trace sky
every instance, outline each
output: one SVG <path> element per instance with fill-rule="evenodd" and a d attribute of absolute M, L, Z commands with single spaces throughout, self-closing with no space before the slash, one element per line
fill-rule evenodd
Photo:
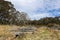
<path fill-rule="evenodd" d="M 19 11 L 21 11 L 27 13 L 28 15 L 31 19 L 31 20 L 35 20 L 36 19 L 37 20 L 41 18 L 47 17 L 51 17 L 60 16 L 60 0 L 7 0 L 9 1 L 13 2 L 11 3 L 15 5 L 13 6 Z"/>

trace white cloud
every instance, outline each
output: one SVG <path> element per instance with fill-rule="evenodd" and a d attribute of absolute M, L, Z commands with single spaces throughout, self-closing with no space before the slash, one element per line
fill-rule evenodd
<path fill-rule="evenodd" d="M 45 8 L 47 8 L 49 10 L 53 9 L 57 9 L 60 8 L 60 0 L 45 0 L 45 4 L 44 2 L 45 6 Z"/>
<path fill-rule="evenodd" d="M 39 13 L 37 14 L 33 14 L 33 16 L 29 16 L 33 19 L 31 20 L 37 19 L 37 20 L 41 18 L 48 17 L 55 17 L 51 14 L 49 13 Z"/>
<path fill-rule="evenodd" d="M 36 10 L 38 8 L 43 8 L 44 7 L 43 2 L 43 0 L 17 0 L 19 1 L 15 0 L 8 0 L 10 1 L 14 4 L 17 9 L 19 9 L 20 6 L 20 10 L 22 8 L 23 9 L 31 11 Z"/>

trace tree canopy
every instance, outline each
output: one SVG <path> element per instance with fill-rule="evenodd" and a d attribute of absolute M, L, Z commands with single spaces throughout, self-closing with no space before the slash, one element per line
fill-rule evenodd
<path fill-rule="evenodd" d="M 23 23 L 26 19 L 27 21 L 27 14 L 23 12 L 20 12 L 15 9 L 13 4 L 11 2 L 3 0 L 0 0 L 0 24 L 17 24 L 15 25 L 20 24 L 20 23 L 23 19 Z"/>

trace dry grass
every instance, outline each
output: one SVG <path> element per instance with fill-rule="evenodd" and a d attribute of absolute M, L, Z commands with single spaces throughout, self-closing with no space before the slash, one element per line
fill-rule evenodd
<path fill-rule="evenodd" d="M 2 40 L 6 40 L 10 39 L 14 37 L 10 31 L 7 30 L 13 29 L 17 29 L 19 27 L 17 26 L 16 26 L 12 25 L 14 26 L 8 25 L 0 25 L 0 39 Z M 1 39 L 2 36 L 3 39 Z"/>
<path fill-rule="evenodd" d="M 20 37 L 14 38 L 14 37 L 11 32 L 7 31 L 10 29 L 16 29 L 20 27 L 14 26 L 4 25 L 0 25 L 0 40 L 60 40 L 60 31 L 59 30 L 55 30 L 47 28 L 48 27 L 43 27 L 37 28 L 37 30 L 32 34 L 24 34 L 24 37 L 23 35 L 21 39 Z"/>
<path fill-rule="evenodd" d="M 45 27 L 40 27 L 42 28 L 38 28 L 36 32 L 33 34 L 26 34 L 26 37 L 22 40 L 60 40 L 60 31 L 56 30 L 49 29 Z"/>

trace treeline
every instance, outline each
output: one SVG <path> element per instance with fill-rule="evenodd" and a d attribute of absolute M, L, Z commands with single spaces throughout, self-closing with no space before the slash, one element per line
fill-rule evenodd
<path fill-rule="evenodd" d="M 56 17 L 50 17 L 42 18 L 39 20 L 28 21 L 28 24 L 33 25 L 43 25 L 54 24 L 60 24 L 60 16 Z"/>

